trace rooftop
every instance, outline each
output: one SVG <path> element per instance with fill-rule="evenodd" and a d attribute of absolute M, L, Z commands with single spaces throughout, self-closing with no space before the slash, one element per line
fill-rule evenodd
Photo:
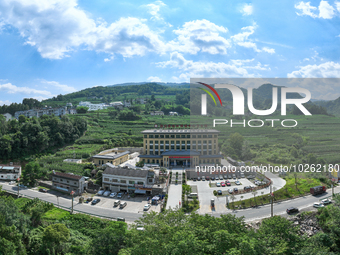
<path fill-rule="evenodd" d="M 125 155 L 130 154 L 130 151 L 126 151 L 124 152 L 116 154 L 114 153 L 109 153 L 101 155 L 97 154 L 99 155 L 94 155 L 93 158 L 102 159 L 116 159 Z"/>
<path fill-rule="evenodd" d="M 121 176 L 138 177 L 144 177 L 144 178 L 148 176 L 148 172 L 150 171 L 144 170 L 127 169 L 121 168 L 112 168 L 108 167 L 104 170 L 103 174 L 107 174 Z"/>
<path fill-rule="evenodd" d="M 53 174 L 52 172 L 52 176 L 64 177 L 65 178 L 79 180 L 83 177 L 82 176 L 71 174 L 58 172 L 54 172 Z"/>
<path fill-rule="evenodd" d="M 180 134 L 185 133 L 189 134 L 196 133 L 216 133 L 216 134 L 220 132 L 220 131 L 213 129 L 151 129 L 149 130 L 145 130 L 140 133 L 144 134 L 148 134 L 153 133 L 151 134 L 163 133 L 167 134 L 172 133 L 178 133 Z"/>

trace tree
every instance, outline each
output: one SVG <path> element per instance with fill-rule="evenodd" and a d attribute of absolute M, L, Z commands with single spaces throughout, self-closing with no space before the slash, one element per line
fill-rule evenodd
<path fill-rule="evenodd" d="M 23 177 L 23 181 L 25 184 L 29 184 L 31 186 L 35 186 L 36 182 L 36 179 L 39 179 L 44 173 L 41 172 L 39 163 L 37 162 L 31 162 L 26 165 L 22 175 Z"/>
<path fill-rule="evenodd" d="M 138 161 L 140 162 L 136 162 L 136 167 L 144 167 L 144 161 L 142 160 Z"/>
<path fill-rule="evenodd" d="M 254 201 L 256 205 L 256 199 L 255 198 L 258 192 L 257 191 L 253 191 L 252 193 L 254 196 Z"/>
<path fill-rule="evenodd" d="M 191 192 L 191 186 L 186 184 L 183 184 L 182 187 L 182 192 L 186 195 L 187 199 L 187 204 L 188 202 L 188 196 Z"/>
<path fill-rule="evenodd" d="M 87 113 L 87 112 L 89 108 L 84 106 L 78 106 L 76 109 L 77 113 Z"/>
<path fill-rule="evenodd" d="M 292 254 L 300 247 L 302 243 L 302 239 L 298 236 L 298 227 L 294 226 L 292 222 L 282 217 L 278 216 L 274 216 L 263 220 L 257 235 L 261 244 L 263 248 L 263 254 Z"/>
<path fill-rule="evenodd" d="M 70 231 L 64 224 L 60 223 L 56 223 L 48 226 L 45 228 L 42 239 L 44 243 L 44 249 L 48 250 L 50 253 L 61 254 L 63 249 L 64 243 L 67 242 L 70 237 Z"/>

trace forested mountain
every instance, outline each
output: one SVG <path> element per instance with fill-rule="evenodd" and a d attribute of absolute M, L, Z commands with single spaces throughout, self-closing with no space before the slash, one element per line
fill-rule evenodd
<path fill-rule="evenodd" d="M 326 101 L 315 101 L 314 104 L 322 107 L 326 108 L 328 113 L 332 114 L 336 116 L 340 116 L 340 97 L 334 100 Z"/>
<path fill-rule="evenodd" d="M 21 158 L 30 155 L 43 152 L 49 147 L 62 146 L 67 143 L 74 141 L 84 134 L 87 128 L 87 124 L 86 120 L 79 118 L 71 119 L 66 116 L 60 118 L 55 116 L 49 116 L 45 115 L 39 118 L 34 118 L 28 119 L 22 115 L 19 117 L 19 121 L 13 120 L 6 122 L 4 117 L 0 115 L 0 159 Z"/>

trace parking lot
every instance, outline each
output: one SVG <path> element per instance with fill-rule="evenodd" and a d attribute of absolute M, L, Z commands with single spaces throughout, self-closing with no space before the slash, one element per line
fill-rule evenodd
<path fill-rule="evenodd" d="M 204 180 L 198 181 L 188 180 L 187 184 L 192 185 L 197 187 L 198 198 L 200 202 L 200 208 L 199 213 L 211 213 L 213 212 L 210 206 L 211 199 L 215 199 L 215 205 L 214 212 L 226 213 L 228 209 L 226 207 L 226 195 L 232 195 L 227 191 L 230 189 L 238 188 L 238 190 L 243 190 L 245 186 L 255 186 L 252 180 L 248 180 L 247 178 L 241 178 L 239 179 L 228 179 L 232 186 L 218 187 L 217 188 L 216 183 L 226 182 L 228 180 L 216 180 L 212 181 L 211 179 L 203 181 Z M 222 190 L 222 196 L 214 196 L 213 191 L 216 190 Z M 236 180 L 240 182 L 240 186 L 235 184 Z M 231 200 L 229 197 L 229 203 Z M 209 182 L 210 184 L 211 187 L 209 187 Z"/>
<path fill-rule="evenodd" d="M 144 213 L 143 209 L 146 204 L 148 204 L 147 198 L 148 196 L 143 195 L 139 195 L 133 198 L 132 197 L 128 198 L 128 195 L 123 195 L 123 197 L 121 198 L 114 197 L 114 198 L 96 195 L 95 196 L 94 194 L 92 202 L 94 199 L 98 199 L 102 200 L 97 204 L 93 206 L 90 201 L 87 205 L 89 206 L 101 208 L 100 207 L 106 208 L 110 208 L 113 210 L 119 211 L 123 211 L 135 213 Z M 127 205 L 123 208 L 122 209 L 118 206 L 114 207 L 114 203 L 116 200 L 120 200 L 122 202 L 127 202 Z M 159 205 L 151 205 L 151 208 L 147 211 L 149 212 L 153 211 L 158 212 L 160 212 L 161 203 L 157 204 Z M 89 194 L 88 196 L 84 196 L 86 201 L 87 197 L 93 197 Z"/>

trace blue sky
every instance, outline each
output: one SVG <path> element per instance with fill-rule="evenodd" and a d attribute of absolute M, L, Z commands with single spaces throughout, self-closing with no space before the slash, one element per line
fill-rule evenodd
<path fill-rule="evenodd" d="M 265 0 L 245 2 L 237 1 L 169 1 L 49 0 L 1 0 L 0 8 L 0 105 L 15 102 L 21 102 L 24 97 L 32 97 L 40 100 L 60 94 L 64 94 L 90 87 L 129 82 L 154 81 L 171 82 L 189 82 L 190 77 L 271 78 L 340 78 L 340 28 L 339 24 L 340 12 L 340 1 L 269 1 Z M 313 98 L 334 99 L 340 96 L 340 84 L 333 81 L 324 90 L 320 83 L 311 89 Z"/>

